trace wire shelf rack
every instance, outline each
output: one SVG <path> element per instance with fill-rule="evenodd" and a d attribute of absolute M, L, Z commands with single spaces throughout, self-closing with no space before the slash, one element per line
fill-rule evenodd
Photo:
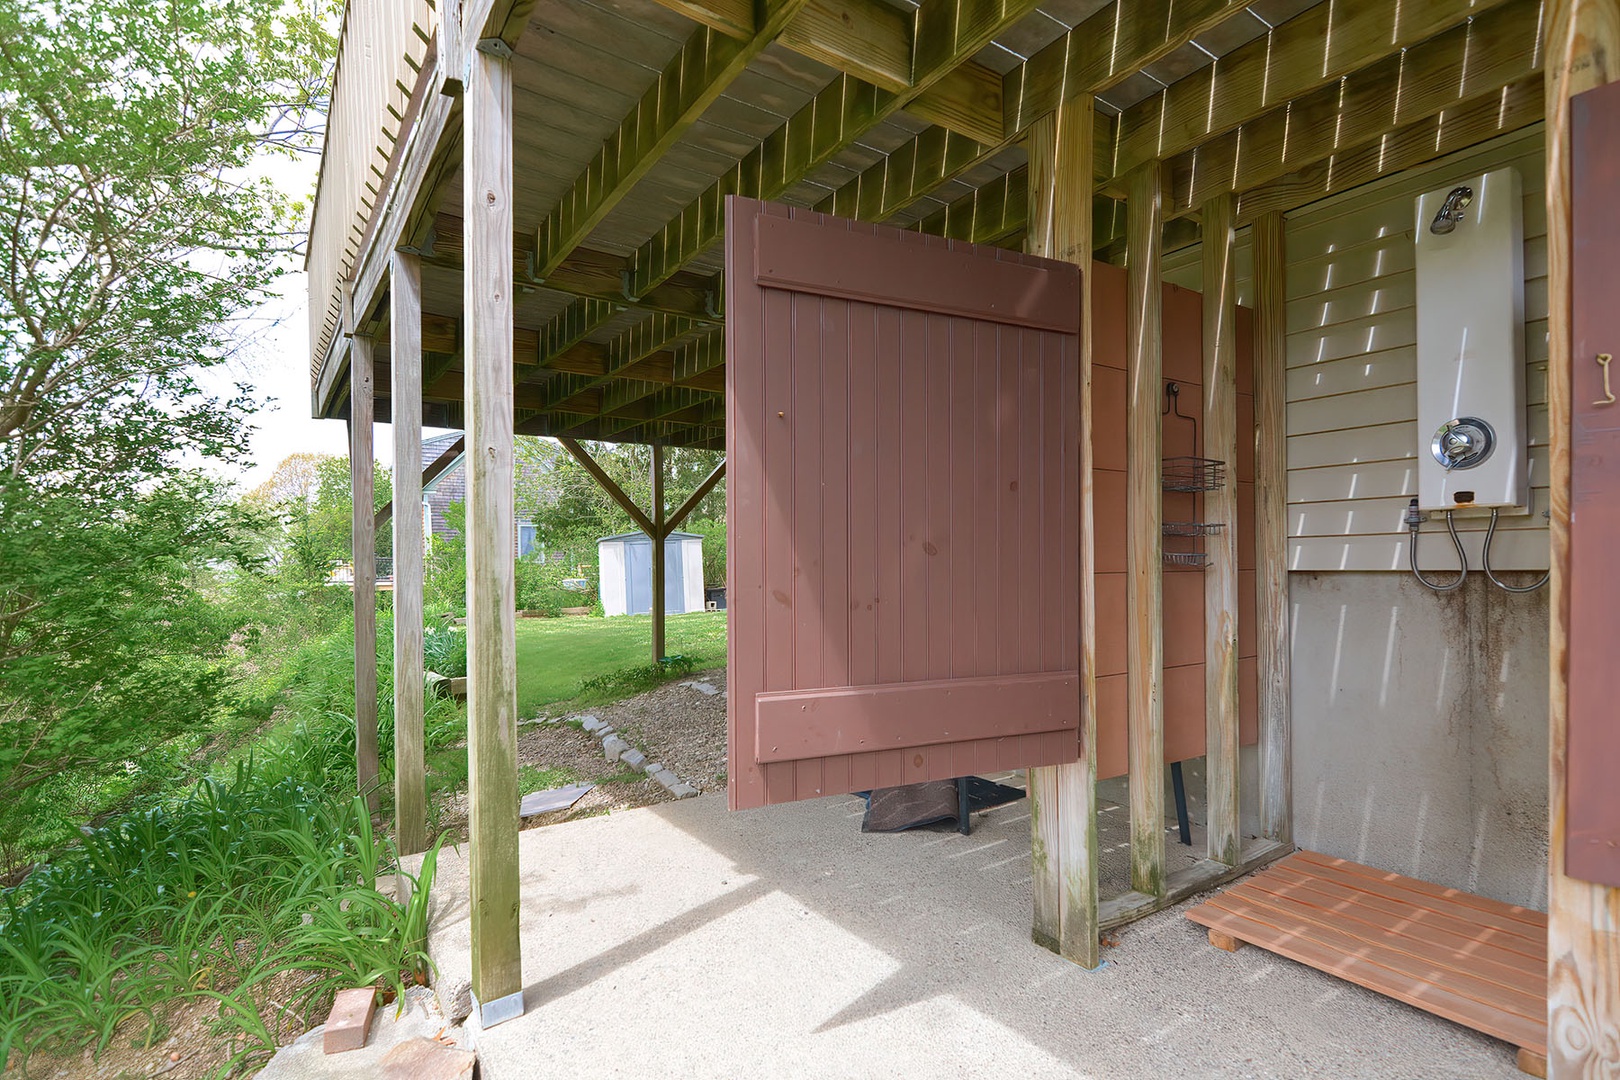
<path fill-rule="evenodd" d="M 1226 461 L 1192 456 L 1166 457 L 1162 464 L 1162 485 L 1165 490 L 1180 492 L 1198 492 L 1218 490 L 1224 486 L 1226 477 Z"/>
<path fill-rule="evenodd" d="M 1224 529 L 1224 524 L 1219 522 L 1163 522 L 1161 529 L 1162 535 L 1168 537 L 1201 537 L 1219 534 Z"/>
<path fill-rule="evenodd" d="M 1162 556 L 1163 565 L 1203 568 L 1207 566 L 1209 561 L 1209 553 L 1201 551 L 1163 551 Z"/>

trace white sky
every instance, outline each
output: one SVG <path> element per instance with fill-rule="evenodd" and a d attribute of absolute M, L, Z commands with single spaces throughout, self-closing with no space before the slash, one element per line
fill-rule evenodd
<path fill-rule="evenodd" d="M 224 470 L 245 492 L 269 477 L 277 465 L 288 456 L 302 451 L 347 456 L 347 428 L 343 420 L 315 420 L 310 415 L 310 396 L 307 280 L 301 255 L 288 263 L 295 270 L 281 279 L 278 298 L 256 311 L 243 324 L 241 348 L 227 365 L 203 374 L 203 384 L 216 394 L 229 394 L 234 383 L 242 380 L 255 387 L 255 396 L 265 402 L 254 418 L 255 430 L 251 444 L 252 464 L 244 471 Z M 279 155 L 266 155 L 261 167 L 287 195 L 312 203 L 319 162 L 316 154 L 302 154 L 292 159 Z M 391 426 L 378 423 L 373 437 L 378 460 L 386 469 L 391 462 Z M 429 438 L 437 432 L 430 428 L 425 434 Z"/>

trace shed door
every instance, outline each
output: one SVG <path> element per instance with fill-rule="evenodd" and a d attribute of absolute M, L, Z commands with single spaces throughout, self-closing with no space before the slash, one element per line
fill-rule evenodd
<path fill-rule="evenodd" d="M 623 546 L 627 584 L 626 613 L 632 615 L 648 614 L 651 610 L 652 582 L 652 549 L 650 543 L 625 542 Z"/>
<path fill-rule="evenodd" d="M 1620 403 L 1608 391 L 1620 391 L 1620 362 L 1611 363 L 1607 383 L 1597 357 L 1606 353 L 1620 361 L 1620 272 L 1614 258 L 1620 247 L 1620 209 L 1614 198 L 1620 187 L 1620 82 L 1572 98 L 1573 203 L 1572 328 L 1573 379 L 1570 532 L 1570 615 L 1567 750 L 1567 812 L 1566 871 L 1572 877 L 1620 887 L 1620 722 L 1616 722 L 1616 656 L 1620 651 L 1620 577 L 1613 566 L 1620 529 Z"/>
<path fill-rule="evenodd" d="M 1078 332 L 1081 283 L 1079 267 L 733 197 L 727 201 L 726 258 L 730 805 L 743 808 L 845 792 L 1076 760 L 1079 751 L 1080 387 Z"/>

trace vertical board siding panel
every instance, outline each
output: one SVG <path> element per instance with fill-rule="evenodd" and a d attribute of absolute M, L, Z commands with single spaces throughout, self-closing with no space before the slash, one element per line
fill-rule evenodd
<path fill-rule="evenodd" d="M 794 622 L 792 688 L 803 689 L 826 685 L 821 662 L 822 629 L 824 624 L 821 508 L 822 486 L 820 377 L 826 358 L 820 351 L 821 323 L 826 307 L 842 303 L 809 296 L 793 296 L 794 316 L 792 331 L 792 399 L 789 412 L 793 441 L 792 613 Z"/>
<path fill-rule="evenodd" d="M 1017 384 L 1019 452 L 1017 518 L 1018 540 L 1029 547 L 1030 558 L 1010 558 L 1019 599 L 1019 653 L 1016 671 L 1042 671 L 1042 590 L 1038 579 L 1040 570 L 1046 566 L 1046 535 L 1039 525 L 1044 501 L 1042 456 L 1041 333 L 1028 329 L 1017 331 Z"/>
<path fill-rule="evenodd" d="M 974 379 L 974 408 L 978 421 L 974 426 L 976 431 L 973 491 L 975 510 L 972 515 L 978 571 L 975 575 L 975 674 L 987 674 L 996 670 L 999 659 L 997 646 L 1000 633 L 998 595 L 1000 591 L 999 570 L 999 536 L 994 508 L 998 510 L 999 442 L 997 428 L 999 413 L 996 395 L 997 360 L 994 354 L 995 328 L 976 322 L 971 329 Z"/>
<path fill-rule="evenodd" d="M 952 318 L 949 323 L 950 409 L 951 451 L 950 521 L 952 530 L 950 555 L 952 623 L 951 644 L 951 674 L 957 678 L 980 674 L 980 657 L 976 639 L 979 616 L 977 585 L 982 558 L 978 534 L 981 517 L 972 483 L 980 458 L 973 366 L 973 324 L 964 318 Z"/>
<path fill-rule="evenodd" d="M 876 413 L 878 369 L 877 308 L 859 303 L 849 305 L 849 433 L 850 437 L 849 482 L 850 579 L 851 583 L 849 625 L 850 651 L 849 682 L 855 686 L 877 683 L 877 645 L 878 503 L 876 487 L 878 418 Z"/>
<path fill-rule="evenodd" d="M 931 313 L 928 317 L 926 430 L 927 429 L 925 526 L 922 538 L 926 584 L 927 661 L 924 678 L 947 679 L 952 673 L 951 645 L 955 635 L 951 588 L 955 544 L 950 506 L 953 489 L 950 479 L 955 445 L 951 424 L 952 357 L 949 318 Z"/>
<path fill-rule="evenodd" d="M 752 736 L 742 740 L 742 725 L 751 722 L 753 697 L 763 686 L 763 607 L 760 594 L 763 577 L 763 474 L 760 469 L 740 467 L 743 462 L 762 462 L 763 378 L 758 364 L 726 364 L 727 510 L 728 514 L 727 617 L 728 692 L 727 697 L 728 803 L 733 807 L 758 803 L 750 794 L 760 780 L 752 749 Z M 725 264 L 727 349 L 731 355 L 755 355 L 763 348 L 762 294 L 754 280 L 753 250 L 748 246 L 730 252 Z M 727 207 L 727 235 L 736 236 L 751 230 L 750 220 L 758 205 L 746 200 L 732 200 Z"/>
<path fill-rule="evenodd" d="M 1017 556 L 1022 547 L 1019 524 L 1020 494 L 1016 487 L 1019 464 L 1019 440 L 1020 432 L 1017 371 L 1019 360 L 1017 348 L 1021 336 L 1017 330 L 997 326 L 991 331 L 996 335 L 994 399 L 996 406 L 996 499 L 987 505 L 997 506 L 996 577 L 998 588 L 993 607 L 997 618 L 996 649 L 998 673 L 1019 670 L 1021 647 L 1018 595 L 1019 560 Z"/>
<path fill-rule="evenodd" d="M 764 686 L 793 687 L 793 662 L 795 534 L 793 512 L 793 472 L 794 438 L 799 419 L 793 401 L 793 332 L 803 297 L 776 290 L 763 290 L 765 407 L 763 468 L 765 476 L 764 551 Z M 796 799 L 795 771 L 791 764 L 773 763 L 765 767 L 766 793 L 772 802 Z"/>
<path fill-rule="evenodd" d="M 850 597 L 855 595 L 850 574 L 850 535 L 849 502 L 852 488 L 849 421 L 850 413 L 849 381 L 851 366 L 848 329 L 850 303 L 831 303 L 824 305 L 819 337 L 822 474 L 817 490 L 823 527 L 823 627 L 822 686 L 850 685 Z"/>
<path fill-rule="evenodd" d="M 904 679 L 901 544 L 901 493 L 900 448 L 901 365 L 894 362 L 902 349 L 901 315 L 892 308 L 878 309 L 876 413 L 877 431 L 876 443 L 877 493 L 876 535 L 877 569 L 875 644 L 878 683 L 897 683 Z"/>
<path fill-rule="evenodd" d="M 898 393 L 899 415 L 898 531 L 900 596 L 897 603 L 901 619 L 901 669 L 904 680 L 926 679 L 928 654 L 927 567 L 923 544 L 926 539 L 926 483 L 931 449 L 927 441 L 927 381 L 929 377 L 927 315 L 916 310 L 901 313 Z"/>

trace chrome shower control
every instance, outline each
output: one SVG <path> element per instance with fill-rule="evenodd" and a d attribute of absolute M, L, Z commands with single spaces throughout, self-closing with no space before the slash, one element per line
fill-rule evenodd
<path fill-rule="evenodd" d="M 1496 436 L 1493 427 L 1486 421 L 1476 417 L 1458 417 L 1447 421 L 1436 431 L 1431 446 L 1432 455 L 1447 471 L 1474 468 L 1486 461 L 1495 448 Z"/>

